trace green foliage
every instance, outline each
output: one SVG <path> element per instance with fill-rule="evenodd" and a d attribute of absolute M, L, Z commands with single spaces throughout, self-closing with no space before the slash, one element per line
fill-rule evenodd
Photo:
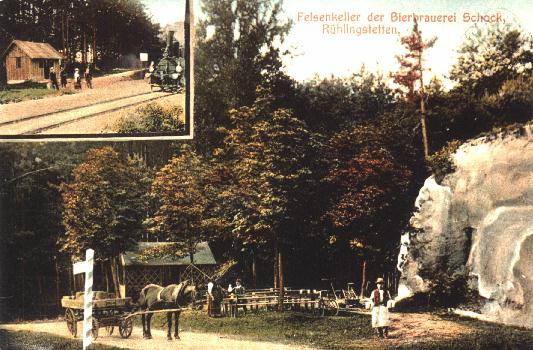
<path fill-rule="evenodd" d="M 445 147 L 434 153 L 428 158 L 427 165 L 429 170 L 435 177 L 436 182 L 440 184 L 446 175 L 455 172 L 455 167 L 453 163 L 452 156 L 457 150 L 461 143 L 456 140 L 449 142 Z"/>
<path fill-rule="evenodd" d="M 73 180 L 68 183 L 62 183 L 61 188 L 64 208 L 63 221 L 66 231 L 59 239 L 61 250 L 79 258 L 83 257 L 86 249 L 90 248 L 95 249 L 97 260 L 107 260 L 117 256 L 131 246 L 140 235 L 142 231 L 142 222 L 145 210 L 145 204 L 144 197 L 148 190 L 147 175 L 143 168 L 133 160 L 128 160 L 109 147 L 88 150 L 84 161 L 73 170 Z"/>
<path fill-rule="evenodd" d="M 473 31 L 469 33 L 465 41 L 460 48 L 458 62 L 452 67 L 451 78 L 458 83 L 461 90 L 471 92 L 478 96 L 487 93 L 491 94 L 496 93 L 501 88 L 505 81 L 514 79 L 523 74 L 531 75 L 533 56 L 533 37 L 522 32 L 521 28 L 515 28 L 509 24 L 502 25 L 497 24 L 483 27 L 476 26 Z"/>
<path fill-rule="evenodd" d="M 300 221 L 300 210 L 305 204 L 305 199 L 312 191 L 310 179 L 313 171 L 310 166 L 310 157 L 316 144 L 312 134 L 308 131 L 305 123 L 295 118 L 291 111 L 284 109 L 271 110 L 273 97 L 267 93 L 257 99 L 256 103 L 250 107 L 242 107 L 229 113 L 234 126 L 228 133 L 224 141 L 225 147 L 219 158 L 227 163 L 223 165 L 231 170 L 232 174 L 224 200 L 229 206 L 227 211 L 232 218 L 232 230 L 236 238 L 255 244 L 270 242 L 291 234 Z"/>
<path fill-rule="evenodd" d="M 298 97 L 293 107 L 297 114 L 306 122 L 310 129 L 328 135 L 332 135 L 354 123 L 362 121 L 373 121 L 381 114 L 393 108 L 394 96 L 393 91 L 386 85 L 384 77 L 380 74 L 369 73 L 363 66 L 358 73 L 346 78 L 327 78 L 320 80 L 316 79 L 299 85 L 297 93 Z"/>
<path fill-rule="evenodd" d="M 464 274 L 448 272 L 449 271 L 441 271 L 432 275 L 428 285 L 428 305 L 434 307 L 454 307 L 465 301 L 470 292 L 468 287 L 467 278 Z"/>
<path fill-rule="evenodd" d="M 533 118 L 531 114 L 533 110 L 533 74 L 525 75 L 525 74 L 515 79 L 504 81 L 497 94 L 490 95 L 486 95 L 482 97 L 481 101 L 494 116 L 493 126 L 497 126 L 504 125 L 516 122 L 525 122 Z"/>
<path fill-rule="evenodd" d="M 221 222 L 212 216 L 212 209 L 215 205 L 216 190 L 213 185 L 215 178 L 208 162 L 201 156 L 195 153 L 190 146 L 184 145 L 181 149 L 179 156 L 174 157 L 161 169 L 157 173 L 154 180 L 151 193 L 158 203 L 156 212 L 151 219 L 151 230 L 165 240 L 179 243 L 181 252 L 188 252 L 192 257 L 196 244 L 209 238 L 217 229 Z"/>
<path fill-rule="evenodd" d="M 129 133 L 166 132 L 176 132 L 184 129 L 184 125 L 183 108 L 178 105 L 166 105 L 158 103 L 152 103 L 139 107 L 134 114 L 122 119 L 118 122 L 117 129 L 119 133 Z"/>
<path fill-rule="evenodd" d="M 18 84 L 11 84 L 0 87 L 0 104 L 13 103 L 28 100 L 33 100 L 47 97 L 56 96 L 75 93 L 69 89 L 60 90 L 48 89 L 46 83 L 39 83 L 30 81 Z"/>
<path fill-rule="evenodd" d="M 223 135 L 216 130 L 221 127 L 229 127 L 230 123 L 228 111 L 233 108 L 252 105 L 256 97 L 256 88 L 268 81 L 271 86 L 279 86 L 278 81 L 284 77 L 280 73 L 282 53 L 279 48 L 291 26 L 291 22 L 285 22 L 281 19 L 282 13 L 282 1 L 260 0 L 204 0 L 202 4 L 202 11 L 205 15 L 196 28 L 197 44 L 195 55 L 195 81 L 197 82 L 195 90 L 197 123 L 196 124 L 196 139 L 198 149 L 208 153 L 222 144 Z"/>

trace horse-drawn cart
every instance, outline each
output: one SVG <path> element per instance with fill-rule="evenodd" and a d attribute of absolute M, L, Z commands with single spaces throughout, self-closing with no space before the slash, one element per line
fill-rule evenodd
<path fill-rule="evenodd" d="M 93 304 L 92 335 L 95 340 L 98 336 L 99 328 L 105 328 L 108 335 L 112 335 L 114 331 L 114 327 L 118 327 L 119 334 L 123 338 L 127 338 L 131 335 L 133 327 L 132 320 L 129 316 L 134 307 L 131 298 L 116 298 L 114 293 L 98 292 L 94 292 Z M 84 296 L 83 292 L 79 292 L 74 296 L 63 296 L 61 300 L 62 307 L 65 308 L 65 319 L 68 329 L 75 338 L 77 334 L 77 322 L 83 320 L 84 316 Z"/>

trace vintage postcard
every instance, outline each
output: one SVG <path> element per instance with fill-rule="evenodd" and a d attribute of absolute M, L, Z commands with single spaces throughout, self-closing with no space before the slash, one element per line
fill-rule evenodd
<path fill-rule="evenodd" d="M 524 0 L 503 1 L 345 0 L 0 0 L 0 274 L 0 349 L 354 349 L 533 349 L 533 2 Z"/>

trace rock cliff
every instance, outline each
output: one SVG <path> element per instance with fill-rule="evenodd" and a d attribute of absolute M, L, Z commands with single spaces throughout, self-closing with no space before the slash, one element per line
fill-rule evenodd
<path fill-rule="evenodd" d="M 444 178 L 439 185 L 432 176 L 426 180 L 415 203 L 417 211 L 411 218 L 413 232 L 403 237 L 398 266 L 402 273 L 399 291 L 399 299 L 427 289 L 432 276 L 444 269 L 458 274 L 463 273 L 468 275 L 474 288 L 485 301 L 482 312 L 494 320 L 533 327 L 533 123 L 514 130 L 480 138 L 462 145 L 452 157 L 455 171 Z"/>

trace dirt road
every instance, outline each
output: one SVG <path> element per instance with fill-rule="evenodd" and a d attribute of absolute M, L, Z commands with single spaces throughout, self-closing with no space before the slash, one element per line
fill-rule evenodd
<path fill-rule="evenodd" d="M 358 346 L 365 349 L 377 349 L 393 347 L 418 343 L 423 343 L 429 339 L 437 340 L 445 342 L 459 337 L 472 331 L 472 329 L 464 325 L 452 321 L 446 320 L 436 315 L 429 313 L 399 313 L 391 312 L 390 317 L 391 325 L 388 339 L 380 339 L 376 337 L 366 340 L 358 341 Z"/>
<path fill-rule="evenodd" d="M 174 340 L 170 341 L 166 339 L 166 331 L 152 329 L 153 339 L 149 340 L 142 339 L 142 330 L 138 327 L 134 327 L 131 337 L 127 339 L 122 339 L 116 329 L 112 336 L 107 335 L 105 329 L 100 329 L 98 339 L 94 342 L 134 350 L 167 350 L 172 349 L 189 350 L 198 349 L 205 350 L 209 349 L 226 350 L 257 350 L 261 349 L 284 350 L 312 350 L 310 347 L 244 340 L 232 339 L 230 336 L 211 333 L 180 332 L 181 340 Z M 53 322 L 44 322 L 13 324 L 0 324 L 0 329 L 16 331 L 26 331 L 50 333 L 61 337 L 72 338 L 67 329 L 65 322 L 55 321 Z M 77 326 L 81 327 L 81 323 Z"/>

